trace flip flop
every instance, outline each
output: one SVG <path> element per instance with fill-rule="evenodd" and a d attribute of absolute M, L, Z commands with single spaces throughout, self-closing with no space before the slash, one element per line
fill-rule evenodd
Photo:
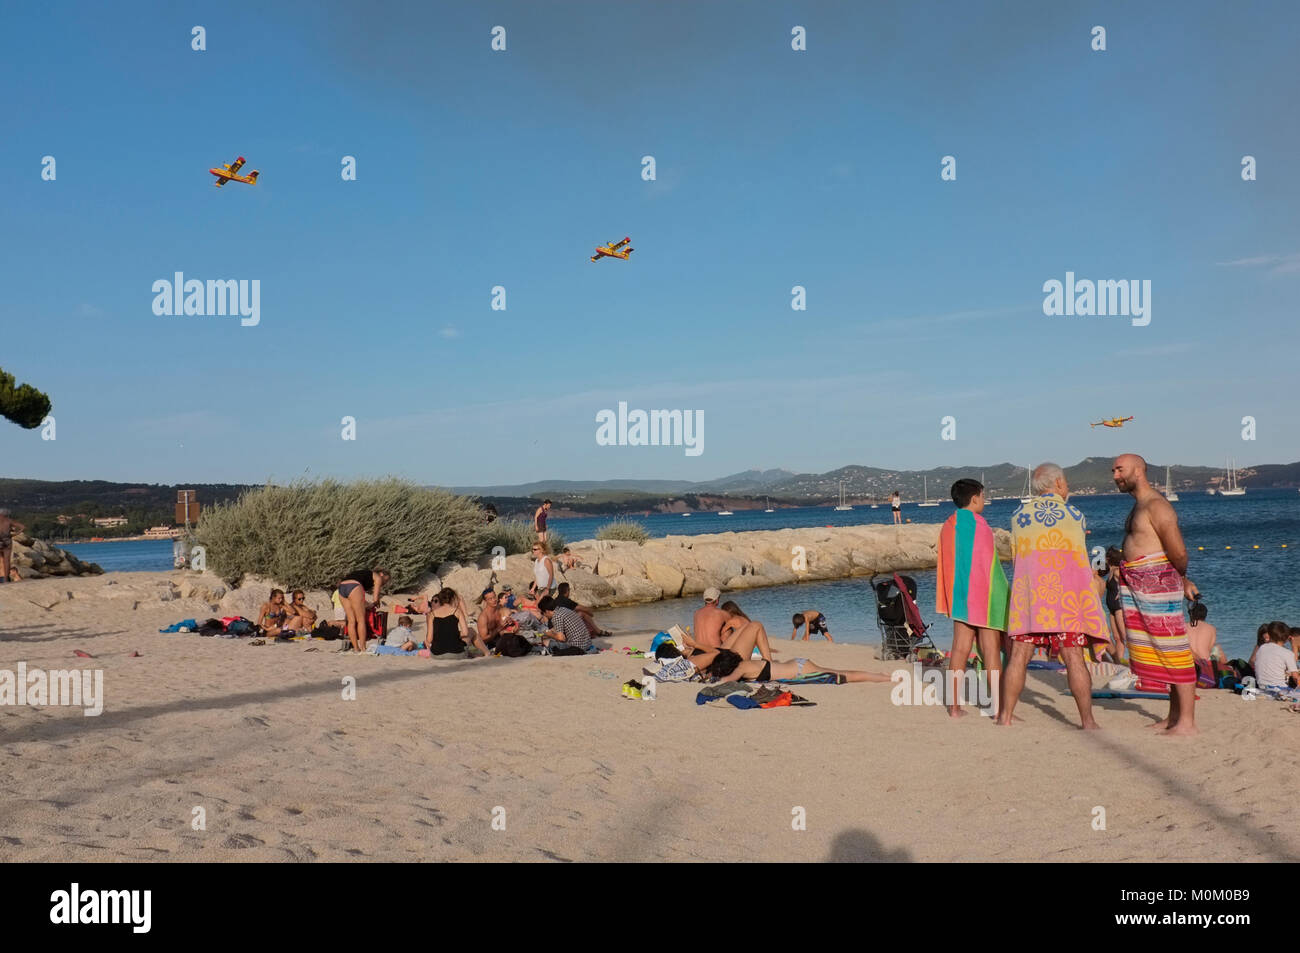
<path fill-rule="evenodd" d="M 133 651 L 129 657 L 132 658 L 138 658 L 143 656 L 137 651 Z"/>
<path fill-rule="evenodd" d="M 79 649 L 75 649 L 73 652 L 74 656 L 84 658 L 96 658 L 91 654 Z"/>
<path fill-rule="evenodd" d="M 267 644 L 265 640 L 266 639 L 256 638 L 247 643 L 247 644 L 251 646 L 259 646 Z"/>

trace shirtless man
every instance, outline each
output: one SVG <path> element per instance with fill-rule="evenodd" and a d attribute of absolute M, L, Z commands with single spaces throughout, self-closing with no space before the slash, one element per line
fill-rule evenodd
<path fill-rule="evenodd" d="M 1126 521 L 1121 570 L 1121 594 L 1127 623 L 1138 623 L 1127 632 L 1132 672 L 1139 680 L 1167 684 L 1171 687 L 1169 715 L 1155 726 L 1163 735 L 1182 736 L 1198 734 L 1194 718 L 1196 675 L 1190 643 L 1184 624 L 1180 596 L 1192 601 L 1200 596 L 1197 587 L 1186 575 L 1188 556 L 1173 506 L 1147 482 L 1145 459 L 1132 453 L 1116 457 L 1111 472 L 1118 488 L 1134 497 L 1135 504 Z M 1178 600 L 1176 615 L 1167 608 L 1171 600 Z"/>
<path fill-rule="evenodd" d="M 1217 648 L 1217 627 L 1207 621 L 1208 609 L 1203 603 L 1196 601 L 1189 609 L 1189 615 L 1190 623 L 1188 636 L 1194 658 L 1198 660 L 1208 660 L 1214 657 Z"/>
<path fill-rule="evenodd" d="M 694 613 L 692 630 L 693 634 L 692 642 L 705 649 L 716 649 L 722 647 L 721 629 L 729 617 L 717 606 L 721 593 L 717 588 L 710 587 L 703 592 L 704 605 Z"/>
<path fill-rule="evenodd" d="M 812 634 L 820 634 L 825 636 L 828 642 L 833 642 L 824 614 L 819 610 L 813 609 L 794 614 L 792 621 L 793 627 L 791 638 L 793 640 L 797 637 L 800 626 L 805 626 L 805 631 L 802 639 L 807 642 Z"/>
<path fill-rule="evenodd" d="M 0 582 L 6 583 L 10 581 L 11 572 L 12 544 L 12 534 L 25 531 L 25 525 L 12 520 L 9 509 L 0 509 L 0 566 L 3 570 L 3 574 L 0 578 Z"/>
<path fill-rule="evenodd" d="M 482 591 L 478 601 L 481 606 L 475 625 L 480 639 L 486 644 L 490 646 L 504 627 L 497 595 L 494 589 L 490 587 Z"/>

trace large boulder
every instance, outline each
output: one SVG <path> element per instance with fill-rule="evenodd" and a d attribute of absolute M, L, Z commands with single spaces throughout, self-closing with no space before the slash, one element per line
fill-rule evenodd
<path fill-rule="evenodd" d="M 676 598 L 681 594 L 685 578 L 682 572 L 674 567 L 658 561 L 647 560 L 645 564 L 645 571 L 648 581 L 659 587 L 663 593 L 663 598 Z"/>
<path fill-rule="evenodd" d="M 611 601 L 612 605 L 627 604 L 636 604 L 657 601 L 663 597 L 663 592 L 662 588 L 644 579 L 627 574 L 614 577 L 610 580 L 615 591 L 614 597 Z"/>
<path fill-rule="evenodd" d="M 178 586 L 181 599 L 194 599 L 211 604 L 218 604 L 230 590 L 224 581 L 214 573 L 204 572 L 182 571 Z"/>

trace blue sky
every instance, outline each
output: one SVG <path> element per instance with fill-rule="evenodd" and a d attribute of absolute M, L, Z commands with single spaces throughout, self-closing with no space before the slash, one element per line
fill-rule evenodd
<path fill-rule="evenodd" d="M 852 463 L 901 468 L 1078 458 L 1132 449 L 1160 461 L 1207 465 L 1300 459 L 1300 420 L 1295 413 L 1296 295 L 1300 288 L 1298 77 L 1292 44 L 1300 16 L 1294 4 L 563 3 L 379 4 L 67 4 L 13 8 L 0 47 L 4 294 L 0 366 L 52 395 L 58 438 L 0 427 L 6 477 L 231 482 L 394 474 L 445 485 L 630 477 L 707 479 L 755 466 L 820 471 Z M 152 283 L 179 270 L 188 278 L 261 280 L 261 324 L 243 328 L 236 317 L 154 316 Z M 1152 321 L 1043 315 L 1044 281 L 1077 277 L 1152 281 Z M 618 405 L 704 411 L 704 448 L 597 446 L 595 415 Z M 206 170 L 242 154 L 261 182 L 214 189 Z M 596 243 L 632 235 L 633 261 L 587 261 Z M 1136 414 L 1123 432 L 1088 428 L 1089 419 Z M 957 181 L 940 181 L 942 156 L 957 157 Z M 1259 180 L 1242 182 L 1240 161 L 1255 155 Z M 1094 24 L 1107 28 L 1107 51 L 1089 49 Z M 807 51 L 790 50 L 792 26 L 807 28 Z M 342 156 L 357 157 L 357 181 L 340 179 Z M 807 288 L 807 311 L 790 310 L 792 286 Z M 656 157 L 657 181 L 641 180 L 641 156 Z M 190 50 L 193 25 L 206 27 L 206 52 Z M 939 439 L 944 415 L 957 418 L 957 440 Z M 506 27 L 506 51 L 490 50 L 493 26 Z M 1257 440 L 1240 439 L 1244 415 L 1257 418 Z M 56 157 L 57 180 L 41 181 L 44 155 Z M 490 310 L 495 285 L 506 287 L 507 310 Z M 356 418 L 356 441 L 340 439 L 343 416 Z"/>

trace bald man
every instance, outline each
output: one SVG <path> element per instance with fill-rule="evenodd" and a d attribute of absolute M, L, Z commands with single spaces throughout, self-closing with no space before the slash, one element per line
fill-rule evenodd
<path fill-rule="evenodd" d="M 1194 717 L 1196 672 L 1183 614 L 1183 600 L 1199 597 L 1199 590 L 1186 575 L 1188 556 L 1173 506 L 1146 479 L 1146 461 L 1136 454 L 1124 454 L 1116 458 L 1111 471 L 1118 489 L 1134 497 L 1135 504 L 1126 521 L 1120 570 L 1121 596 L 1132 672 L 1139 680 L 1139 685 L 1170 691 L 1169 716 L 1152 727 L 1169 736 L 1197 735 Z"/>

